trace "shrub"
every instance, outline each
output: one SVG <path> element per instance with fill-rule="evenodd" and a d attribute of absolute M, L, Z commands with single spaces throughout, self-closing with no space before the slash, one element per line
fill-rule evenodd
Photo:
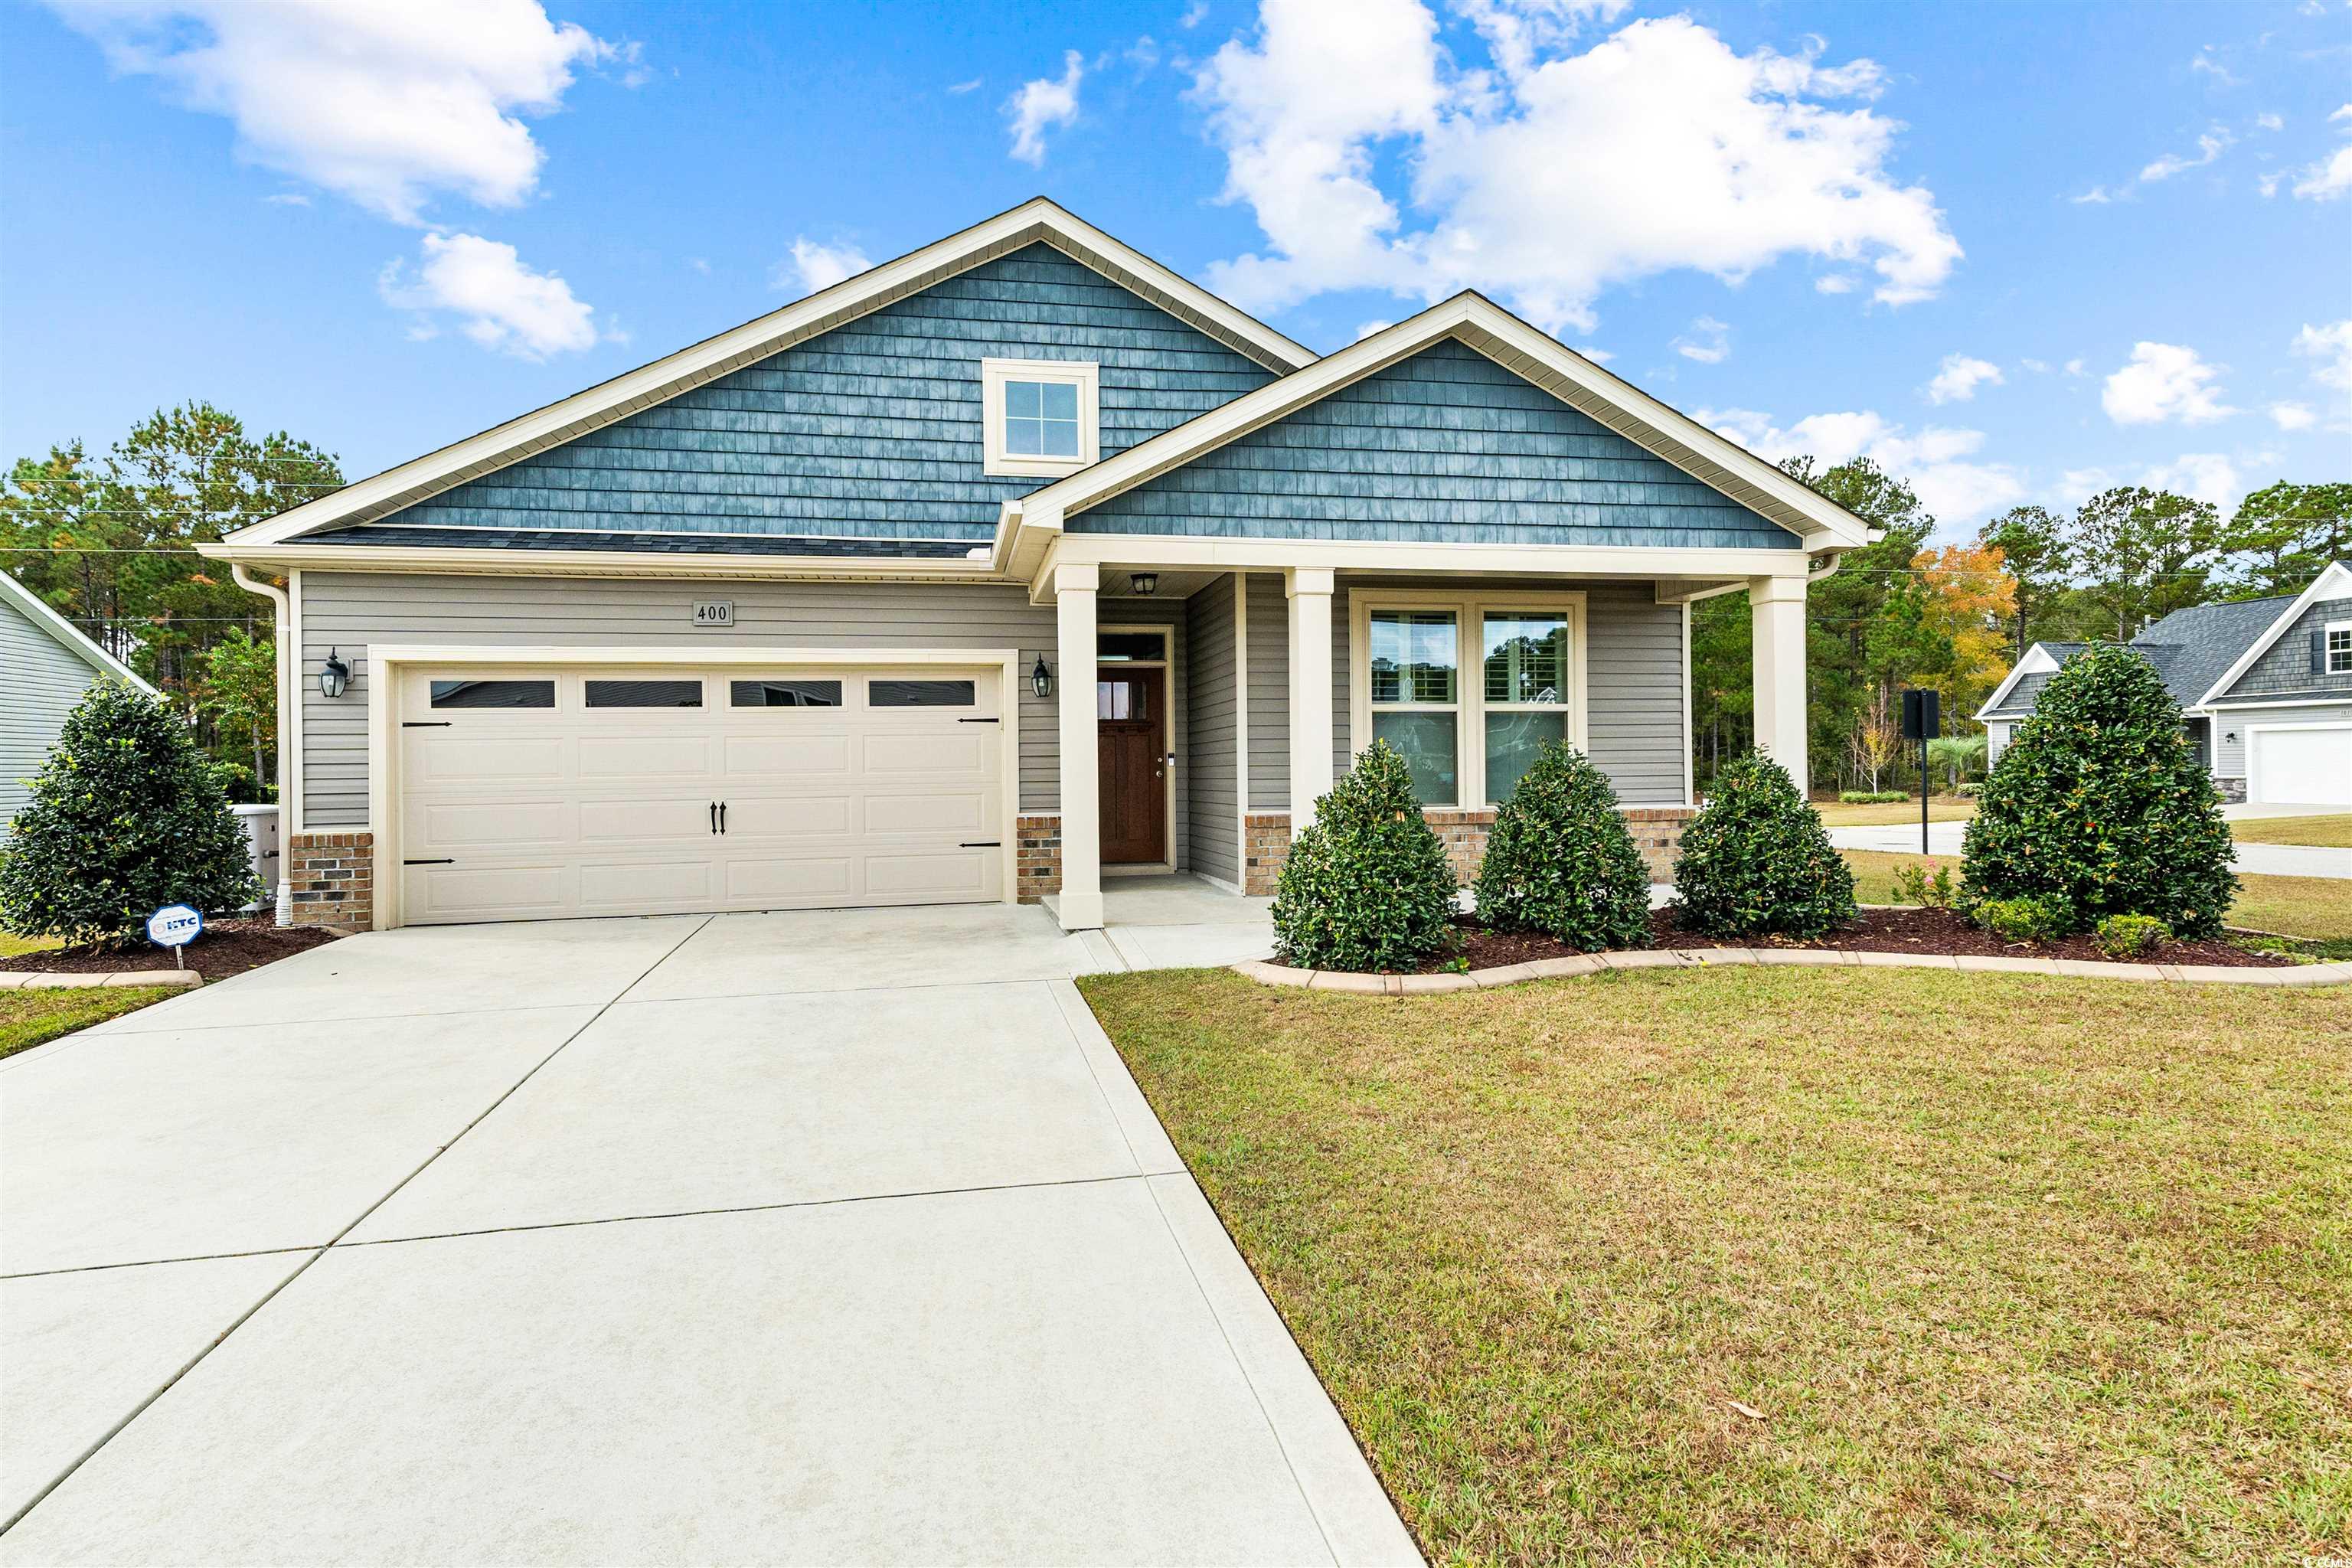
<path fill-rule="evenodd" d="M 2173 934 L 2168 925 L 2156 917 L 2138 914 L 2117 914 L 2102 918 L 2095 926 L 2095 939 L 2100 948 L 2109 956 L 2120 960 L 2144 955 L 2171 939 Z"/>
<path fill-rule="evenodd" d="M 1878 805 L 1907 802 L 1915 797 L 1906 792 L 1898 791 L 1869 791 L 1850 790 L 1840 792 L 1838 799 L 1842 805 Z"/>
<path fill-rule="evenodd" d="M 1496 929 L 1541 931 L 1580 952 L 1646 943 L 1649 878 L 1606 777 L 1589 759 L 1562 742 L 1548 742 L 1496 814 L 1475 884 L 1479 914 Z"/>
<path fill-rule="evenodd" d="M 110 679 L 93 686 L 71 712 L 0 855 L 0 927 L 25 936 L 53 936 L 74 942 L 137 935 L 154 909 L 182 902 L 206 912 L 237 909 L 262 895 L 242 828 L 230 811 L 217 775 L 197 749 L 185 724 L 163 702 Z"/>
<path fill-rule="evenodd" d="M 1979 901 L 1975 905 L 1971 915 L 1981 927 L 2007 942 L 2042 942 L 2067 933 L 2074 929 L 2075 912 L 2064 899 L 2054 894 Z"/>
<path fill-rule="evenodd" d="M 1685 829 L 1675 873 L 1677 918 L 1685 930 L 1721 936 L 1778 933 L 1808 938 L 1822 935 L 1855 917 L 1853 872 L 1830 844 L 1818 815 L 1801 797 L 1784 769 L 1765 756 L 1750 752 L 1722 768 L 1709 800 Z"/>
<path fill-rule="evenodd" d="M 1925 863 L 1912 862 L 1896 868 L 1893 875 L 1893 882 L 1900 901 L 1926 908 L 1951 908 L 1958 894 L 1949 866 L 1937 865 L 1931 877 Z"/>
<path fill-rule="evenodd" d="M 2181 731 L 2179 710 L 2148 659 L 2127 648 L 2096 643 L 2070 658 L 2042 690 L 2036 709 L 1996 763 L 1963 841 L 1967 889 L 1979 900 L 2050 895 L 2065 900 L 2080 931 L 2112 913 L 2152 913 L 2188 939 L 2216 936 L 2235 892 L 2231 840 L 2214 784 Z"/>
<path fill-rule="evenodd" d="M 1385 742 L 1377 741 L 1358 756 L 1349 773 L 1318 805 L 1316 820 L 1295 837 L 1279 879 L 1272 913 L 1277 953 L 1293 965 L 1359 972 L 1415 969 L 1447 943 L 1457 885 L 1440 841 L 1423 820 L 1406 762 Z"/>

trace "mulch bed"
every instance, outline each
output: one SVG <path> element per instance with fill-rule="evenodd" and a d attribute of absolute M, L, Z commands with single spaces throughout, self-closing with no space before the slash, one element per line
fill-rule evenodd
<path fill-rule="evenodd" d="M 2115 962 L 2086 934 L 2044 942 L 2006 943 L 1948 909 L 1864 909 L 1855 924 L 1824 939 L 1802 941 L 1780 937 L 1719 939 L 1680 930 L 1671 910 L 1653 911 L 1648 946 L 1655 950 L 1729 947 L 1834 950 Z M 1444 973 L 1456 958 L 1466 959 L 1471 969 L 1484 969 L 1570 955 L 1578 951 L 1541 933 L 1494 931 L 1465 917 L 1456 921 L 1457 946 L 1423 966 L 1420 973 Z M 2294 961 L 2278 954 L 2252 952 L 2223 941 L 2167 942 L 2130 963 L 2246 967 L 2290 967 Z"/>
<path fill-rule="evenodd" d="M 207 921 L 205 931 L 183 950 L 186 965 L 211 981 L 255 969 L 335 940 L 334 932 L 317 927 L 278 927 L 268 917 L 253 919 L 215 919 Z M 0 957 L 0 970 L 75 973 L 114 973 L 173 968 L 170 952 L 140 940 L 122 949 L 84 945 Z"/>

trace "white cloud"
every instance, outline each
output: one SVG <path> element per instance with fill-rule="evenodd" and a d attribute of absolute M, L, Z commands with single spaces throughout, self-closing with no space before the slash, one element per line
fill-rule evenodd
<path fill-rule="evenodd" d="M 2241 476 L 2231 459 L 2219 453 L 2183 454 L 2171 463 L 2147 469 L 2137 482 L 2152 489 L 2167 490 L 2210 503 L 2227 513 L 2242 493 Z"/>
<path fill-rule="evenodd" d="M 1728 325 L 1710 316 L 1702 316 L 1692 321 L 1688 332 L 1674 340 L 1671 345 L 1683 357 L 1703 363 L 1711 364 L 1721 363 L 1729 356 Z"/>
<path fill-rule="evenodd" d="M 2033 358 L 2028 357 L 2021 359 L 2020 363 L 2023 368 L 2035 374 L 2049 374 L 2053 368 L 2047 362 Z"/>
<path fill-rule="evenodd" d="M 1998 366 L 1988 361 L 1958 353 L 1944 356 L 1937 374 L 1927 385 L 1925 391 L 1930 402 L 1937 405 L 1972 400 L 1979 384 L 2003 385 L 2004 375 Z"/>
<path fill-rule="evenodd" d="M 520 263 L 514 247 L 467 234 L 426 233 L 421 239 L 421 258 L 412 278 L 404 261 L 389 262 L 379 276 L 380 293 L 389 305 L 420 313 L 421 321 L 412 326 L 411 337 L 432 336 L 431 313 L 445 312 L 461 317 L 460 331 L 485 348 L 536 362 L 554 353 L 584 351 L 599 341 L 590 305 L 577 299 L 560 275 L 536 272 Z"/>
<path fill-rule="evenodd" d="M 2211 164 L 2233 143 L 2234 138 L 2227 131 L 2218 128 L 2198 137 L 2199 154 L 2194 157 L 2168 153 L 2160 156 L 2143 167 L 2137 177 L 2141 182 L 2155 182 L 2169 178 L 2185 171 Z"/>
<path fill-rule="evenodd" d="M 2294 354 L 2319 362 L 2311 373 L 2313 381 L 2340 391 L 2352 391 L 2352 317 L 2321 326 L 2303 325 L 2289 347 Z"/>
<path fill-rule="evenodd" d="M 2283 129 L 2284 122 L 2283 116 L 2274 112 L 2266 112 L 2256 115 L 2255 123 L 2260 130 L 2273 132 Z"/>
<path fill-rule="evenodd" d="M 2191 58 L 2189 68 L 2192 73 L 2200 73 L 2210 76 L 2217 87 L 2229 87 L 2242 85 L 2242 79 L 2231 73 L 2222 65 L 2212 58 L 2209 47 Z"/>
<path fill-rule="evenodd" d="M 1738 54 L 1714 32 L 1682 16 L 1635 21 L 1582 53 L 1539 57 L 1577 18 L 1575 6 L 1468 5 L 1486 24 L 1498 71 L 1458 71 L 1438 42 L 1436 16 L 1420 0 L 1264 0 L 1257 36 L 1228 42 L 1199 73 L 1195 88 L 1227 161 L 1226 196 L 1253 207 L 1266 247 L 1210 268 L 1209 286 L 1250 309 L 1277 310 L 1325 290 L 1371 288 L 1431 301 L 1472 286 L 1492 292 L 1547 330 L 1591 327 L 1593 300 L 1610 286 L 1687 267 L 1734 281 L 1790 254 L 1874 268 L 1876 300 L 1896 305 L 1933 296 L 1961 256 L 1930 193 L 1888 171 L 1897 123 L 1864 108 L 1820 101 L 1875 92 L 1881 74 L 1868 60 L 1825 67 L 1814 39 L 1801 55 Z M 1409 191 L 1393 197 L 1380 180 L 1391 164 L 1408 170 Z M 1429 217 L 1408 223 L 1401 200 Z"/>
<path fill-rule="evenodd" d="M 2082 357 L 2067 360 L 2063 367 L 2066 374 L 2073 377 L 2081 377 L 2086 374 L 2086 363 Z"/>
<path fill-rule="evenodd" d="M 2309 405 L 2298 402 L 2283 401 L 2271 404 L 2267 411 L 2275 425 L 2283 431 L 2291 432 L 2310 428 L 2316 421 L 2316 415 Z"/>
<path fill-rule="evenodd" d="M 2073 205 L 2107 205 L 2117 199 L 2117 194 L 2103 186 L 2095 186 L 2089 190 L 2069 198 Z"/>
<path fill-rule="evenodd" d="M 1842 295 L 1851 292 L 1857 286 L 1855 279 L 1843 274 L 1826 274 L 1816 279 L 1814 285 L 1817 291 L 1828 295 Z"/>
<path fill-rule="evenodd" d="M 634 58 L 572 24 L 554 24 L 536 0 L 338 0 L 309 5 L 262 5 L 233 0 L 167 0 L 132 6 L 53 0 L 68 23 L 99 41 L 115 70 L 156 76 L 189 108 L 226 116 L 235 124 L 241 157 L 337 193 L 396 223 L 418 224 L 432 195 L 446 191 L 484 205 L 512 206 L 532 194 L 543 154 L 520 116 L 556 110 L 578 67 Z"/>
<path fill-rule="evenodd" d="M 865 271 L 873 265 L 858 247 L 845 242 L 824 245 L 796 236 L 787 259 L 778 263 L 772 272 L 772 286 L 779 289 L 795 290 L 802 295 L 812 294 Z"/>
<path fill-rule="evenodd" d="M 1179 19 L 1179 26 L 1188 30 L 1196 26 L 1206 16 L 1209 10 L 1208 0 L 1192 0 Z"/>
<path fill-rule="evenodd" d="M 2028 492 L 2021 474 L 2009 465 L 1964 461 L 1980 450 L 1985 436 L 1978 430 L 1927 426 L 1915 434 L 1869 410 L 1810 416 L 1784 430 L 1774 426 L 1769 416 L 1752 410 L 1694 410 L 1694 417 L 1770 461 L 1808 455 L 1825 467 L 1864 457 L 1911 485 L 1927 509 L 1947 526 L 1969 521 L 2018 500 Z"/>
<path fill-rule="evenodd" d="M 983 78 L 975 78 L 949 85 L 945 91 L 951 95 L 965 95 L 976 90 L 983 84 Z"/>
<path fill-rule="evenodd" d="M 1587 19 L 1612 20 L 1629 7 L 1630 0 L 1450 0 L 1451 8 L 1469 21 L 1486 43 L 1497 68 L 1515 80 L 1527 75 L 1541 54 L 1557 52 L 1574 37 Z"/>
<path fill-rule="evenodd" d="M 2175 420 L 2194 425 L 2225 418 L 2237 411 L 2220 403 L 2219 367 L 2204 363 L 2192 348 L 2143 341 L 2135 345 L 2130 363 L 2106 377 L 2101 401 L 2106 413 L 2118 425 L 2148 424 Z"/>
<path fill-rule="evenodd" d="M 1027 80 L 1005 102 L 1004 110 L 1012 137 L 1011 157 L 1034 166 L 1041 165 L 1045 155 L 1045 132 L 1050 128 L 1066 127 L 1078 114 L 1078 94 L 1085 69 L 1080 52 L 1069 49 L 1064 56 L 1064 72 L 1059 80 L 1043 78 Z"/>
<path fill-rule="evenodd" d="M 1356 330 L 1355 340 L 1359 342 L 1394 324 L 1391 320 L 1374 319 L 1360 323 Z"/>
<path fill-rule="evenodd" d="M 2296 197 L 2321 201 L 2336 199 L 2352 192 L 2352 142 L 2347 142 L 2327 157 L 2314 163 L 2302 169 L 2291 193 Z M 2347 104 L 2328 116 L 2330 124 L 2352 121 L 2352 104 Z"/>

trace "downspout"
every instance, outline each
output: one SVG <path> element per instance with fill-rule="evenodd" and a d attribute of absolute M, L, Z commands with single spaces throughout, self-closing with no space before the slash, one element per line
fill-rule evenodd
<path fill-rule="evenodd" d="M 232 563 L 232 578 L 241 588 L 271 600 L 275 610 L 275 644 L 278 732 L 275 770 L 280 846 L 275 910 L 276 925 L 291 925 L 290 848 L 292 834 L 290 781 L 290 751 L 293 743 L 292 717 L 297 698 L 295 683 L 299 679 L 289 594 L 285 589 L 251 576 L 243 563 Z"/>

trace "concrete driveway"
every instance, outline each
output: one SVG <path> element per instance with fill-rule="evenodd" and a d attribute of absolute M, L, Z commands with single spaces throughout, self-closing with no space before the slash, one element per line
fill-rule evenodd
<path fill-rule="evenodd" d="M 0 1064 L 0 1513 L 5 1563 L 1414 1562 L 1412 1547 L 1352 1440 L 1070 983 L 1073 974 L 1132 961 L 1100 937 L 1066 937 L 1041 910 L 994 907 L 414 930 L 357 937 L 176 999 Z"/>

